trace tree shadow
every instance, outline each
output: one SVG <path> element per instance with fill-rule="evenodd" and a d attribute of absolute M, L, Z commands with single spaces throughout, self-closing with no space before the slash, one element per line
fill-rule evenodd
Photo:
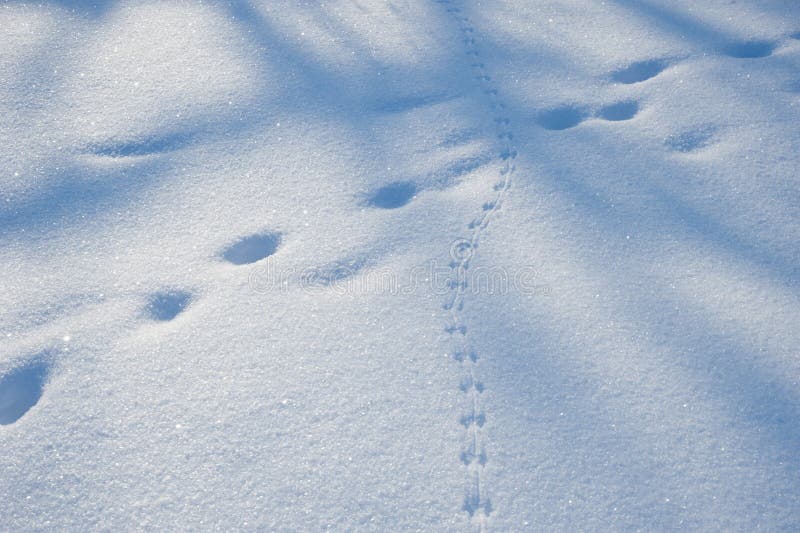
<path fill-rule="evenodd" d="M 77 224 L 86 224 L 102 214 L 110 212 L 124 204 L 133 204 L 146 187 L 154 182 L 159 170 L 163 170 L 164 165 L 151 162 L 138 166 L 134 176 L 128 168 L 104 172 L 100 175 L 77 163 L 51 173 L 48 184 L 41 189 L 28 194 L 26 198 L 0 210 L 0 242 L 21 239 L 31 239 L 54 232 L 68 231 Z M 96 174 L 90 179 L 86 178 L 87 173 Z"/>
<path fill-rule="evenodd" d="M 51 7 L 55 7 L 59 9 L 89 20 L 96 22 L 101 20 L 112 10 L 116 7 L 117 0 L 48 0 L 43 4 Z M 9 4 L 18 4 L 25 5 L 29 4 L 23 0 L 9 0 Z"/>
<path fill-rule="evenodd" d="M 588 294 L 583 302 L 550 304 L 533 304 L 537 317 L 521 314 L 532 302 L 518 296 L 504 297 L 501 308 L 473 309 L 483 317 L 477 336 L 491 359 L 480 367 L 491 396 L 487 407 L 491 410 L 501 400 L 504 412 L 489 416 L 494 423 L 509 424 L 501 434 L 537 435 L 514 466 L 540 471 L 542 485 L 556 483 L 551 476 L 569 478 L 575 499 L 591 510 L 575 505 L 565 514 L 558 514 L 560 497 L 542 493 L 543 513 L 558 524 L 582 524 L 579 512 L 595 512 L 603 506 L 625 508 L 624 513 L 609 513 L 608 518 L 630 528 L 711 527 L 702 511 L 706 505 L 719 506 L 732 525 L 741 524 L 742 516 L 728 516 L 737 509 L 739 495 L 750 493 L 761 503 L 774 498 L 778 506 L 791 506 L 800 487 L 800 459 L 795 452 L 800 442 L 800 400 L 791 375 L 783 375 L 774 366 L 775 356 L 758 348 L 720 319 L 714 319 L 706 308 L 670 298 L 668 286 L 649 286 L 646 292 L 630 280 L 643 279 L 642 272 L 632 271 L 619 264 L 605 264 L 590 257 L 572 257 L 605 292 L 626 304 L 592 313 Z M 724 488 L 741 474 L 723 467 L 734 461 L 764 475 L 730 494 Z M 666 496 L 676 500 L 669 513 L 658 512 Z M 687 487 L 704 487 L 689 500 L 681 502 Z M 559 465 L 554 472 L 547 471 L 542 465 Z M 609 346 L 620 352 L 610 354 L 602 348 Z M 506 401 L 515 404 L 509 413 Z M 591 336 L 601 330 L 601 338 Z"/>
<path fill-rule="evenodd" d="M 755 58 L 769 56 L 777 44 L 775 40 L 769 39 L 757 39 L 753 40 L 739 37 L 733 33 L 715 28 L 709 24 L 701 21 L 698 17 L 689 15 L 663 5 L 659 5 L 647 0 L 611 0 L 616 4 L 631 13 L 658 27 L 664 31 L 682 39 L 687 38 L 699 46 L 709 48 L 719 53 L 736 58 Z M 763 4 L 760 8 L 764 10 Z"/>

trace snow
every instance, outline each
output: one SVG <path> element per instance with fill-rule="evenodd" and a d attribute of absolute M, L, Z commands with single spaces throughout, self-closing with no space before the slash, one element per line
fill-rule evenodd
<path fill-rule="evenodd" d="M 82 2 L 2 3 L 0 17 L 0 530 L 179 529 L 441 531 L 606 530 L 797 530 L 800 526 L 800 208 L 800 5 L 790 0 L 571 0 L 279 2 Z"/>

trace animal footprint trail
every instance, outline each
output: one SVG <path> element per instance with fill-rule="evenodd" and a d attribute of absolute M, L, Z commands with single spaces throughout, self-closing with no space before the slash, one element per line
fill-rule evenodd
<path fill-rule="evenodd" d="M 482 399 L 485 389 L 479 378 L 481 355 L 472 347 L 462 313 L 468 284 L 468 272 L 483 232 L 502 207 L 516 169 L 515 163 L 518 153 L 513 143 L 514 135 L 511 129 L 511 121 L 501 100 L 494 79 L 481 58 L 476 29 L 460 7 L 453 0 L 436 0 L 458 24 L 472 77 L 492 112 L 498 149 L 493 159 L 498 163 L 497 181 L 491 185 L 493 194 L 477 207 L 477 216 L 467 224 L 467 236 L 453 243 L 450 250 L 451 260 L 451 274 L 448 297 L 443 306 L 448 313 L 448 321 L 443 330 L 453 338 L 453 358 L 460 366 L 461 375 L 459 389 L 464 395 L 464 408 L 457 420 L 464 429 L 463 444 L 460 459 L 465 468 L 465 488 L 462 507 L 479 531 L 486 531 L 493 508 L 485 481 L 485 469 L 489 459 L 486 444 L 485 430 L 491 420 L 484 408 Z"/>

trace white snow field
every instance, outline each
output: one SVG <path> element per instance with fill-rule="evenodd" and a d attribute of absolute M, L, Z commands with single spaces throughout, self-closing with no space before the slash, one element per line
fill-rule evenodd
<path fill-rule="evenodd" d="M 597 0 L 63 1 L 39 2 L 0 2 L 0 530 L 511 531 L 800 530 L 800 3 L 795 0 Z"/>

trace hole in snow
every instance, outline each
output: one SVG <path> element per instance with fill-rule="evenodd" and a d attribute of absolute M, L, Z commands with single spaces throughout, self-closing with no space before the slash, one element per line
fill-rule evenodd
<path fill-rule="evenodd" d="M 33 406 L 37 404 L 42 395 L 45 383 L 49 374 L 50 366 L 48 361 L 41 359 L 36 359 L 12 370 L 4 375 L 0 376 L 0 425 L 6 425 L 14 423 L 27 413 Z"/>
<path fill-rule="evenodd" d="M 413 198 L 417 191 L 416 185 L 411 182 L 394 182 L 380 188 L 372 193 L 369 197 L 368 202 L 370 206 L 386 209 L 393 209 L 401 207 L 407 204 Z"/>
<path fill-rule="evenodd" d="M 147 314 L 151 319 L 159 321 L 167 321 L 171 320 L 184 311 L 191 301 L 192 297 L 188 292 L 177 290 L 154 293 L 149 299 L 146 309 Z"/>
<path fill-rule="evenodd" d="M 658 59 L 636 62 L 624 68 L 618 70 L 612 73 L 611 78 L 614 81 L 626 84 L 631 84 L 641 82 L 654 77 L 663 71 L 668 65 L 667 61 Z"/>
<path fill-rule="evenodd" d="M 772 53 L 775 48 L 775 44 L 768 41 L 755 40 L 729 44 L 725 50 L 725 51 L 730 57 L 737 58 L 760 58 L 768 56 Z"/>
<path fill-rule="evenodd" d="M 600 109 L 598 116 L 603 119 L 610 121 L 622 121 L 631 119 L 637 114 L 639 107 L 637 102 L 633 101 L 625 101 L 606 106 Z"/>
<path fill-rule="evenodd" d="M 253 263 L 272 255 L 276 252 L 281 240 L 281 234 L 270 232 L 271 233 L 255 234 L 241 239 L 224 250 L 222 256 L 225 260 L 233 264 L 238 265 Z"/>
<path fill-rule="evenodd" d="M 585 109 L 572 106 L 561 106 L 540 112 L 537 118 L 538 124 L 542 127 L 549 130 L 562 130 L 574 127 L 584 121 L 589 116 Z"/>

